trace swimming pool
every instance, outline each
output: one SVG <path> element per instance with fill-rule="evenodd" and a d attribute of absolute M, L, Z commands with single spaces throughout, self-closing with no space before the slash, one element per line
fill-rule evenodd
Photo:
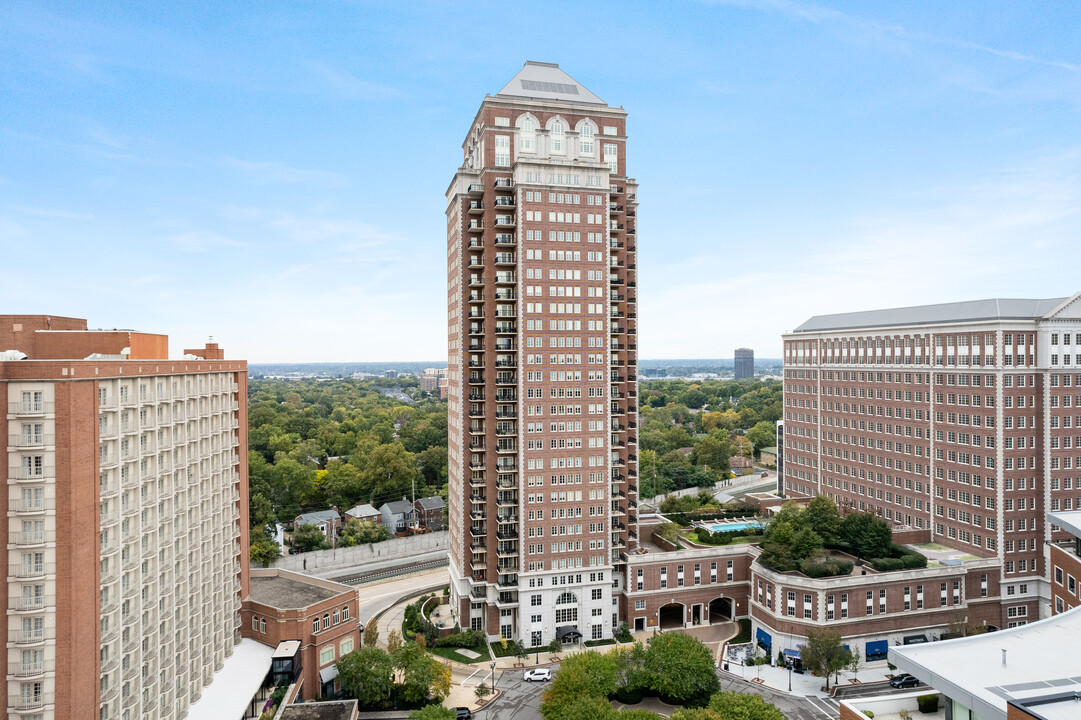
<path fill-rule="evenodd" d="M 724 532 L 739 531 L 754 528 L 764 528 L 763 524 L 755 522 L 736 522 L 732 523 L 722 523 L 705 526 L 712 532 Z"/>

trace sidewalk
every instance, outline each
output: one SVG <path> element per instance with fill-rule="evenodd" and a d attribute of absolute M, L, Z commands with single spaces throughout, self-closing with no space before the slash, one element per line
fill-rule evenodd
<path fill-rule="evenodd" d="M 825 685 L 825 678 L 812 676 L 809 672 L 802 674 L 791 672 L 782 667 L 776 667 L 767 665 L 746 667 L 733 663 L 729 667 L 727 674 L 753 681 L 760 681 L 765 686 L 778 691 L 800 696 L 829 697 L 822 689 Z M 888 679 L 890 675 L 886 661 L 875 661 L 861 668 L 856 678 L 861 683 L 881 682 Z M 852 674 L 846 671 L 841 671 L 839 685 L 844 686 L 854 685 L 851 681 Z M 830 688 L 834 688 L 834 678 L 830 677 Z"/>

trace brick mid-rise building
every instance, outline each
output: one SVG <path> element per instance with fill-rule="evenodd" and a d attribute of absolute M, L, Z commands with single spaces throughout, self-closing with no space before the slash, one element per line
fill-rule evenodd
<path fill-rule="evenodd" d="M 531 648 L 579 632 L 585 639 L 610 637 L 619 617 L 612 595 L 622 590 L 627 548 L 636 542 L 637 483 L 636 182 L 627 176 L 625 111 L 607 104 L 553 64 L 528 62 L 500 92 L 484 99 L 463 143 L 463 162 L 447 191 L 449 365 L 449 501 L 451 593 L 462 625 L 521 640 Z"/>
<path fill-rule="evenodd" d="M 845 511 L 870 511 L 893 522 L 897 528 L 925 529 L 933 541 L 1001 562 L 1004 591 L 1001 626 L 1013 626 L 1046 614 L 1049 591 L 1045 543 L 1062 538 L 1044 521 L 1047 512 L 1077 508 L 1081 499 L 1081 295 L 1047 299 L 998 299 L 813 317 L 784 337 L 784 385 L 783 490 L 791 496 L 829 495 Z"/>
<path fill-rule="evenodd" d="M 42 720 L 53 718 L 182 718 L 239 641 L 238 612 L 247 587 L 247 537 L 246 362 L 221 360 L 169 360 L 166 336 L 123 330 L 87 330 L 85 320 L 47 316 L 0 316 L 0 391 L 7 402 L 0 416 L 0 435 L 7 437 L 6 513 L 0 521 L 8 545 L 0 570 L 8 582 L 0 601 L 7 626 L 6 651 L 0 659 L 0 669 L 7 682 L 6 717 Z"/>

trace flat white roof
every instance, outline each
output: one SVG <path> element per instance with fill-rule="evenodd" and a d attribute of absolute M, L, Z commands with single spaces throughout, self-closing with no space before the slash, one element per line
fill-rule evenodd
<path fill-rule="evenodd" d="M 890 647 L 888 660 L 902 671 L 910 673 L 973 711 L 982 718 L 1005 718 L 1007 701 L 1022 700 L 1081 690 L 1081 630 L 1081 606 L 1061 614 L 1017 628 L 933 643 Z"/>
<path fill-rule="evenodd" d="M 1077 537 L 1081 537 L 1081 510 L 1076 511 L 1056 512 L 1048 513 L 1047 516 L 1048 521 L 1056 525 L 1069 532 Z"/>
<path fill-rule="evenodd" d="M 200 699 L 190 706 L 188 717 L 192 720 L 238 720 L 243 717 L 251 701 L 261 686 L 271 666 L 274 649 L 248 638 L 244 638 L 234 648 L 233 654 L 225 660 L 223 669 L 214 674 L 211 684 L 204 689 Z"/>
<path fill-rule="evenodd" d="M 292 658 L 295 656 L 301 645 L 300 641 L 292 640 L 280 642 L 273 652 L 272 658 Z"/>

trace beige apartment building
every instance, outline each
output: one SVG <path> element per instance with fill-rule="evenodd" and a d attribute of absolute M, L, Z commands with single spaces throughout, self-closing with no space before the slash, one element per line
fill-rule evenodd
<path fill-rule="evenodd" d="M 0 523 L 8 545 L 2 561 L 7 590 L 2 596 L 7 646 L 0 665 L 7 683 L 6 716 L 23 720 L 182 718 L 239 641 L 239 607 L 247 591 L 246 362 L 225 361 L 216 345 L 188 351 L 183 360 L 169 360 L 167 337 L 129 331 L 88 331 L 84 319 L 43 316 L 0 316 L 0 389 L 7 401 L 0 419 L 0 433 L 7 438 L 7 511 Z"/>
<path fill-rule="evenodd" d="M 529 62 L 501 91 L 484 99 L 463 142 L 463 161 L 447 191 L 450 522 L 451 593 L 461 624 L 538 646 L 558 637 L 608 638 L 619 620 L 614 594 L 622 593 L 628 546 L 636 543 L 637 486 L 636 183 L 626 171 L 626 111 L 605 103 L 554 64 Z"/>
<path fill-rule="evenodd" d="M 1000 627 L 1016 626 L 1049 614 L 1051 593 L 1045 548 L 1068 537 L 1047 522 L 1047 513 L 1081 508 L 1081 295 L 1046 299 L 996 299 L 814 317 L 784 336 L 784 491 L 791 496 L 829 495 L 843 510 L 870 511 L 893 522 L 895 528 L 925 529 L 931 541 L 1001 562 L 1002 605 Z"/>

